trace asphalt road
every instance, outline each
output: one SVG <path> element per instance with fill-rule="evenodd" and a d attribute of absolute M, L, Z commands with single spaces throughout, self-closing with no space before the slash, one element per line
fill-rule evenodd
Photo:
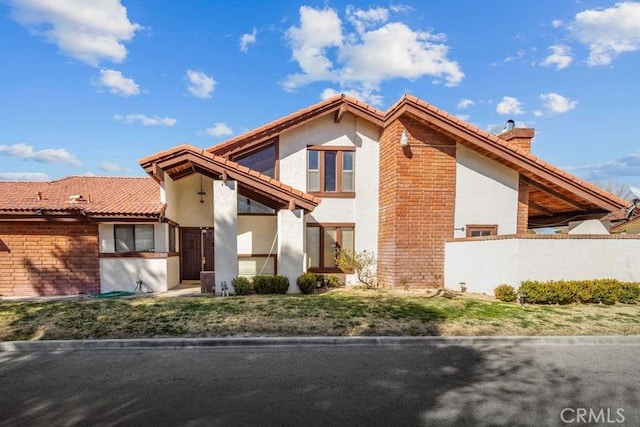
<path fill-rule="evenodd" d="M 638 365 L 639 344 L 583 345 L 519 343 L 506 341 L 483 342 L 417 343 L 401 345 L 307 345 L 186 348 L 146 348 L 19 351 L 0 351 L 0 426 L 144 425 L 163 426 L 271 425 L 288 426 L 517 425 L 586 425 L 582 421 L 594 421 L 600 425 L 640 425 L 640 395 Z"/>

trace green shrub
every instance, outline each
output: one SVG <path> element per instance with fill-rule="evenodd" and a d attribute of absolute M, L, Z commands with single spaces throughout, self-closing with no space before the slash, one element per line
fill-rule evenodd
<path fill-rule="evenodd" d="M 640 283 L 634 282 L 622 282 L 620 286 L 618 297 L 618 301 L 622 303 L 629 304 L 635 304 L 640 298 Z"/>
<path fill-rule="evenodd" d="M 275 275 L 277 276 L 272 276 L 271 279 L 273 283 L 273 287 L 276 294 L 286 294 L 289 288 L 289 279 L 285 276 L 279 275 Z"/>
<path fill-rule="evenodd" d="M 305 273 L 296 278 L 296 282 L 301 292 L 305 294 L 309 294 L 313 293 L 316 287 L 316 278 L 317 280 L 316 274 L 310 273 Z"/>
<path fill-rule="evenodd" d="M 275 289 L 274 282 L 271 278 L 274 276 L 261 275 L 257 275 L 253 277 L 253 288 L 257 294 L 275 294 Z"/>
<path fill-rule="evenodd" d="M 511 302 L 516 301 L 518 296 L 516 291 L 514 287 L 510 285 L 506 284 L 498 285 L 494 290 L 494 294 L 496 298 L 502 301 L 507 302 Z"/>
<path fill-rule="evenodd" d="M 330 288 L 335 288 L 343 286 L 343 282 L 342 284 L 338 275 L 333 274 L 329 274 L 331 275 L 326 276 L 327 282 L 327 286 Z"/>
<path fill-rule="evenodd" d="M 525 296 L 525 301 L 529 303 L 542 304 L 564 304 L 577 303 L 614 304 L 615 302 L 634 303 L 640 298 L 640 283 L 632 282 L 621 282 L 615 279 L 597 279 L 593 280 L 579 280 L 567 281 L 563 280 L 542 282 L 538 281 L 523 281 L 518 291 Z"/>
<path fill-rule="evenodd" d="M 253 285 L 251 281 L 245 277 L 239 276 L 231 280 L 234 288 L 236 295 L 249 295 L 253 290 Z"/>

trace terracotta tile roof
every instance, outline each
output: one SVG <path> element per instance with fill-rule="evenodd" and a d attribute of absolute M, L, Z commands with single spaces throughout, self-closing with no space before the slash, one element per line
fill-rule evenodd
<path fill-rule="evenodd" d="M 593 194 L 604 201 L 619 208 L 628 206 L 629 202 L 592 184 L 585 181 L 539 158 L 515 144 L 503 140 L 498 136 L 491 134 L 448 113 L 416 97 L 409 95 L 404 95 L 401 99 L 389 108 L 385 115 L 385 120 L 389 120 L 401 110 L 406 104 L 411 104 L 433 113 L 443 119 L 456 125 L 462 130 L 476 135 L 492 144 L 497 148 L 503 150 L 504 153 L 515 155 L 525 161 L 533 167 L 529 170 L 534 176 L 542 170 L 548 172 L 560 178 L 571 186 L 583 189 Z"/>
<path fill-rule="evenodd" d="M 63 214 L 79 214 L 96 217 L 124 217 L 139 216 L 158 217 L 163 213 L 165 206 L 160 200 L 160 187 L 152 178 L 118 177 L 95 177 L 74 176 L 48 182 L 0 182 L 0 215 L 13 214 L 33 214 L 40 209 L 46 213 Z"/>
<path fill-rule="evenodd" d="M 342 108 L 354 114 L 368 119 L 381 126 L 383 125 L 385 113 L 355 98 L 345 95 L 337 95 L 308 107 L 304 108 L 238 136 L 211 147 L 206 150 L 219 155 L 223 155 L 241 146 L 269 139 L 283 131 L 304 123 L 311 119 L 335 112 Z"/>
<path fill-rule="evenodd" d="M 184 173 L 190 174 L 201 168 L 219 175 L 225 173 L 248 187 L 262 186 L 266 192 L 279 199 L 287 202 L 292 199 L 304 209 L 311 210 L 320 203 L 321 199 L 287 185 L 277 180 L 210 152 L 187 144 L 183 144 L 139 160 L 139 164 L 151 175 L 154 175 L 154 165 L 161 165 L 169 175 L 177 177 Z M 182 166 L 187 163 L 191 166 L 188 169 Z"/>

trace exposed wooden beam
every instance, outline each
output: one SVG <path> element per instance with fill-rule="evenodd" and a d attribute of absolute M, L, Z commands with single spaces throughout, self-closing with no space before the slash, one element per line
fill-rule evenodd
<path fill-rule="evenodd" d="M 591 211 L 586 213 L 580 212 L 573 212 L 553 215 L 553 217 L 545 216 L 538 216 L 530 217 L 528 222 L 529 228 L 538 228 L 562 226 L 566 225 L 571 221 L 581 221 L 591 219 L 600 219 L 609 213 L 607 212 L 595 212 Z"/>
<path fill-rule="evenodd" d="M 530 208 L 532 208 L 541 213 L 547 216 L 553 216 L 554 214 L 555 213 L 550 210 L 549 210 L 534 202 L 530 201 L 528 203 Z"/>
<path fill-rule="evenodd" d="M 152 168 L 152 177 L 156 179 L 159 183 L 164 181 L 164 172 L 159 166 L 157 163 L 153 163 Z"/>
<path fill-rule="evenodd" d="M 542 192 L 557 199 L 562 201 L 567 204 L 574 207 L 579 210 L 585 212 L 588 210 L 584 205 L 574 201 L 560 193 L 549 188 L 526 177 L 521 175 L 521 179 L 530 185 Z"/>
<path fill-rule="evenodd" d="M 335 114 L 335 120 L 334 118 L 335 123 L 340 123 L 340 122 L 344 116 L 344 114 L 348 111 L 348 107 L 347 104 L 342 104 Z"/>

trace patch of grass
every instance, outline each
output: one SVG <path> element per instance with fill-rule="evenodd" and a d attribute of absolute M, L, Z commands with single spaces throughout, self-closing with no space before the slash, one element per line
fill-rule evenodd
<path fill-rule="evenodd" d="M 428 335 L 507 335 L 636 334 L 640 333 L 640 307 L 636 305 L 592 306 L 585 305 L 565 306 L 526 306 L 470 297 L 428 298 L 426 294 L 342 288 L 320 294 L 302 295 L 255 295 L 224 298 L 204 298 L 188 297 L 32 302 L 0 302 L 0 340 L 118 338 L 187 336 L 191 337 L 222 336 L 387 335 L 413 336 Z"/>

